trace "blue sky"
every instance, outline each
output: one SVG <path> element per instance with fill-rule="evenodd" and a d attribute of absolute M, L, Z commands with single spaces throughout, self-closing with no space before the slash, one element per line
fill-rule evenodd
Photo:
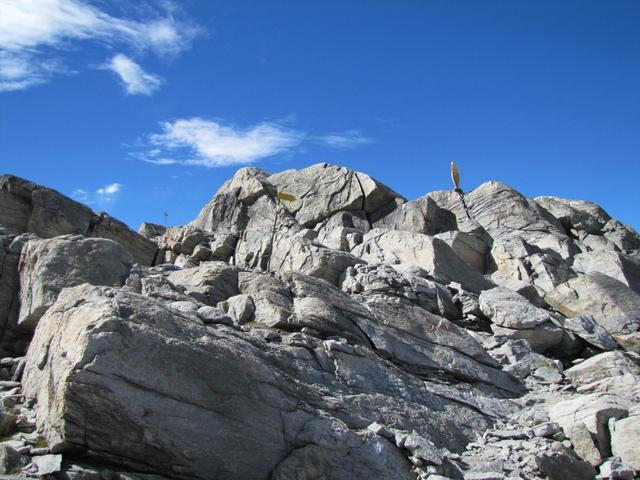
<path fill-rule="evenodd" d="M 336 163 L 367 172 L 411 199 L 433 190 L 450 188 L 449 160 L 454 158 L 460 167 L 463 188 L 469 190 L 490 179 L 499 179 L 529 196 L 552 195 L 596 201 L 622 222 L 640 228 L 640 1 L 512 1 L 361 1 L 343 0 L 303 1 L 160 1 L 0 0 L 0 172 L 15 174 L 46 185 L 110 213 L 136 228 L 144 220 L 161 223 L 167 210 L 170 225 L 190 222 L 223 182 L 239 167 L 251 164 L 272 172 L 324 162 Z"/>

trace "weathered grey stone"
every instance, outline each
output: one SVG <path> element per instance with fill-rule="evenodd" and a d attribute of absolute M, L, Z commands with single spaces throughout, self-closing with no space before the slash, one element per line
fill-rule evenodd
<path fill-rule="evenodd" d="M 175 285 L 165 277 L 160 275 L 152 275 L 140 278 L 141 286 L 140 293 L 147 296 L 168 301 L 187 301 L 193 299 L 188 295 L 183 292 L 184 288 Z"/>
<path fill-rule="evenodd" d="M 192 301 L 176 301 L 174 302 L 170 302 L 167 306 L 172 309 L 177 311 L 188 315 L 191 314 L 196 314 L 200 306 Z"/>
<path fill-rule="evenodd" d="M 575 273 L 570 267 L 568 260 L 564 259 L 561 254 L 551 249 L 540 251 L 539 247 L 532 246 L 524 239 L 514 234 L 493 244 L 490 255 L 490 269 L 492 270 L 491 279 L 498 284 L 509 287 L 515 282 L 523 282 L 531 284 L 545 292 L 551 290 L 556 286 L 574 277 Z"/>
<path fill-rule="evenodd" d="M 152 239 L 159 237 L 165 234 L 167 227 L 165 226 L 148 222 L 144 222 L 139 226 L 138 232 L 142 235 L 147 238 Z"/>
<path fill-rule="evenodd" d="M 424 438 L 415 431 L 413 431 L 404 439 L 404 448 L 408 450 L 414 457 L 433 465 L 439 465 L 442 463 L 443 451 L 435 446 L 430 440 Z"/>
<path fill-rule="evenodd" d="M 539 453 L 535 458 L 536 463 L 538 468 L 543 475 L 550 480 L 589 480 L 594 478 L 596 474 L 596 470 L 588 463 L 580 459 L 572 450 L 560 445 L 559 447 Z"/>
<path fill-rule="evenodd" d="M 234 321 L 228 316 L 220 309 L 216 307 L 208 306 L 201 306 L 196 312 L 198 317 L 206 324 L 217 324 L 232 325 Z"/>
<path fill-rule="evenodd" d="M 491 325 L 491 330 L 495 336 L 499 336 L 506 337 L 513 340 L 518 340 L 522 339 L 527 341 L 535 352 L 543 353 L 560 346 L 566 337 L 566 332 L 561 328 L 550 322 L 548 322 L 529 329 L 513 329 L 501 327 L 495 324 Z"/>
<path fill-rule="evenodd" d="M 247 208 L 262 196 L 266 195 L 269 191 L 269 184 L 265 181 L 269 174 L 257 168 L 248 167 L 238 170 L 234 176 L 221 187 L 209 203 L 202 209 L 197 218 L 192 222 L 193 226 L 209 232 L 213 232 L 227 234 L 241 231 L 248 221 Z"/>
<path fill-rule="evenodd" d="M 18 234 L 29 232 L 43 238 L 48 238 L 69 234 L 74 234 L 111 239 L 117 242 L 127 249 L 138 263 L 149 265 L 153 263 L 157 250 L 155 243 L 133 231 L 121 222 L 103 213 L 94 214 L 89 208 L 53 190 L 11 175 L 3 175 L 0 180 L 0 223 L 6 227 L 7 233 Z"/>
<path fill-rule="evenodd" d="M 635 415 L 624 419 L 616 420 L 613 424 L 613 428 L 611 431 L 611 448 L 613 455 L 618 456 L 626 466 L 630 467 L 636 471 L 640 471 L 640 450 L 638 447 L 640 444 L 640 415 Z"/>
<path fill-rule="evenodd" d="M 92 217 L 92 213 L 89 208 L 70 199 L 53 190 L 37 185 L 21 178 L 9 175 L 5 175 L 0 178 L 0 224 L 5 226 L 7 233 L 16 234 L 30 232 L 42 237 L 50 237 L 67 234 L 87 234 Z"/>
<path fill-rule="evenodd" d="M 349 251 L 361 242 L 363 233 L 369 231 L 371 227 L 368 220 L 365 212 L 353 211 L 354 212 L 344 211 L 335 214 L 325 221 L 315 226 L 317 233 L 316 241 L 329 248 L 338 250 Z"/>
<path fill-rule="evenodd" d="M 219 303 L 218 307 L 232 319 L 235 324 L 242 325 L 251 321 L 254 317 L 255 308 L 253 299 L 250 295 L 241 294 L 230 297 L 224 301 Z"/>
<path fill-rule="evenodd" d="M 194 249 L 192 255 L 193 259 L 199 262 L 207 261 L 212 259 L 212 252 L 207 246 L 203 245 L 197 245 Z"/>
<path fill-rule="evenodd" d="M 396 297 L 401 297 L 428 311 L 442 316 L 450 320 L 459 320 L 461 312 L 448 288 L 429 279 L 426 271 L 419 268 L 406 265 L 378 265 L 358 264 L 346 270 L 344 279 L 341 284 L 342 290 L 351 294 L 360 294 L 366 296 L 380 294 Z M 459 285 L 455 288 L 462 289 Z"/>
<path fill-rule="evenodd" d="M 153 299 L 122 290 L 85 285 L 65 290 L 42 319 L 29 350 L 23 383 L 24 394 L 34 403 L 38 424 L 53 452 L 70 452 L 82 445 L 85 459 L 98 458 L 115 466 L 178 478 L 255 479 L 271 476 L 284 478 L 316 478 L 313 472 L 339 471 L 337 478 L 412 478 L 405 458 L 387 441 L 363 429 L 374 421 L 406 429 L 409 425 L 438 448 L 455 449 L 467 444 L 473 432 L 490 426 L 489 413 L 509 411 L 504 403 L 470 384 L 462 388 L 420 381 L 396 368 L 366 348 L 355 345 L 343 350 L 323 350 L 333 364 L 334 374 L 318 369 L 313 349 L 270 343 L 226 329 L 214 329 L 198 324 Z"/>
<path fill-rule="evenodd" d="M 587 428 L 584 422 L 576 422 L 568 427 L 565 432 L 570 440 L 577 455 L 595 467 L 599 466 L 602 462 L 603 458 L 594 441 L 590 432 Z"/>
<path fill-rule="evenodd" d="M 604 458 L 610 454 L 608 423 L 610 418 L 623 418 L 628 414 L 628 410 L 631 406 L 632 400 L 615 395 L 593 393 L 595 394 L 582 395 L 575 398 L 558 402 L 549 409 L 549 415 L 552 421 L 559 423 L 566 431 L 575 423 L 583 422 L 592 435 L 599 450 Z"/>
<path fill-rule="evenodd" d="M 290 321 L 293 311 L 293 301 L 287 296 L 271 290 L 264 291 L 255 293 L 251 296 L 255 309 L 253 317 L 253 321 L 259 324 L 274 328 L 285 328 L 293 326 Z"/>
<path fill-rule="evenodd" d="M 281 192 L 285 192 L 295 196 L 296 200 L 292 202 L 285 202 L 285 208 L 292 213 L 300 224 L 311 227 L 339 211 L 363 211 L 370 214 L 402 197 L 365 174 L 353 171 L 343 167 L 323 163 L 314 165 L 301 170 L 288 170 L 268 177 L 268 182 Z"/>
<path fill-rule="evenodd" d="M 222 235 L 216 234 L 214 239 L 210 243 L 211 260 L 217 260 L 226 261 L 235 255 L 235 251 L 238 239 L 238 237 L 234 234 L 228 234 Z"/>
<path fill-rule="evenodd" d="M 287 296 L 292 296 L 288 286 L 279 278 L 269 274 L 266 274 L 253 271 L 242 271 L 238 273 L 238 283 L 240 292 L 244 294 L 255 294 L 265 290 L 269 290 Z"/>
<path fill-rule="evenodd" d="M 503 287 L 497 287 L 482 292 L 479 297 L 480 307 L 485 315 L 489 317 L 493 323 L 505 328 L 516 329 L 532 329 L 539 325 L 553 321 L 550 312 L 534 306 L 526 299 L 522 296 L 510 290 Z"/>
<path fill-rule="evenodd" d="M 321 247 L 315 244 L 294 236 L 278 235 L 275 240 L 268 268 L 273 271 L 286 272 L 296 272 L 323 279 L 335 285 L 339 284 L 341 277 L 347 268 L 364 261 L 348 253 Z"/>
<path fill-rule="evenodd" d="M 489 250 L 485 240 L 481 235 L 457 231 L 451 231 L 435 235 L 435 238 L 441 239 L 450 246 L 456 255 L 480 273 L 484 274 L 487 268 L 488 252 Z"/>
<path fill-rule="evenodd" d="M 39 477 L 54 474 L 61 471 L 62 463 L 62 455 L 56 454 L 46 454 L 32 457 L 31 463 L 24 469 L 31 474 Z"/>
<path fill-rule="evenodd" d="M 586 313 L 591 314 L 598 323 L 622 346 L 628 350 L 640 353 L 640 296 L 634 292 L 621 282 L 601 273 L 591 273 L 586 275 L 582 275 L 559 286 L 545 296 L 545 300 L 554 308 L 567 317 L 572 317 Z"/>
<path fill-rule="evenodd" d="M 394 264 L 399 263 L 417 266 L 427 271 L 437 281 L 441 283 L 457 282 L 465 288 L 474 292 L 479 292 L 494 285 L 459 258 L 445 242 L 436 238 L 418 233 L 399 231 L 387 231 L 379 229 L 373 229 L 364 236 L 363 243 L 355 248 L 352 253 L 370 263 L 379 263 Z"/>
<path fill-rule="evenodd" d="M 458 195 L 451 191 L 443 191 L 433 192 L 428 195 L 442 208 L 452 211 L 456 215 L 460 231 L 474 231 L 480 226 L 490 237 L 496 243 L 502 243 L 515 236 L 523 239 L 530 245 L 542 251 L 547 250 L 555 251 L 563 258 L 568 258 L 571 253 L 571 242 L 560 223 L 536 203 L 526 198 L 510 187 L 497 181 L 489 181 L 464 196 L 472 219 L 468 219 Z"/>
<path fill-rule="evenodd" d="M 86 236 L 104 238 L 112 240 L 116 242 L 126 249 L 133 257 L 136 262 L 142 265 L 153 265 L 158 249 L 154 242 L 135 232 L 122 222 L 102 212 L 93 215 L 89 229 Z"/>
<path fill-rule="evenodd" d="M 616 351 L 611 352 L 606 352 L 592 357 L 577 365 L 570 368 L 565 371 L 565 376 L 577 387 L 600 381 L 608 378 L 620 376 L 627 374 L 636 376 L 640 385 L 640 356 L 635 356 L 624 352 Z"/>
<path fill-rule="evenodd" d="M 197 267 L 179 270 L 169 273 L 168 278 L 173 284 L 177 284 L 185 287 L 185 292 L 197 300 L 209 306 L 217 306 L 218 303 L 230 297 L 238 294 L 238 269 L 225 263 L 213 261 L 203 263 Z"/>
<path fill-rule="evenodd" d="M 111 240 L 73 236 L 62 236 L 51 239 L 32 240 L 27 243 L 22 251 L 19 268 L 20 274 L 20 308 L 18 324 L 26 329 L 33 329 L 42 315 L 55 301 L 60 291 L 66 287 L 78 285 L 86 282 L 96 285 L 123 286 L 133 263 L 133 258 L 123 247 Z"/>
<path fill-rule="evenodd" d="M 377 220 L 373 224 L 374 227 L 383 229 L 407 231 L 432 235 L 457 229 L 457 224 L 455 216 L 446 210 L 441 209 L 430 197 L 426 196 L 419 199 L 405 203 L 393 204 L 394 209 Z"/>
<path fill-rule="evenodd" d="M 601 234 L 603 226 L 610 220 L 610 216 L 599 206 L 594 203 L 580 200 L 569 200 L 551 196 L 541 196 L 534 198 L 535 202 L 545 209 L 563 225 L 566 231 L 583 231 L 588 233 L 597 235 Z"/>
<path fill-rule="evenodd" d="M 593 316 L 588 314 L 584 314 L 571 318 L 565 320 L 563 324 L 564 328 L 570 331 L 590 344 L 605 351 L 609 351 L 617 349 L 618 345 L 608 332 L 596 322 Z"/>
<path fill-rule="evenodd" d="M 619 250 L 624 251 L 635 250 L 640 249 L 640 237 L 631 226 L 625 225 L 614 219 L 612 219 L 607 222 L 603 228 L 605 238 L 613 243 Z"/>
<path fill-rule="evenodd" d="M 626 285 L 634 291 L 640 294 L 640 263 L 634 257 L 618 252 L 602 250 L 580 253 L 574 257 L 572 266 L 575 271 L 585 274 L 597 272 L 607 275 L 618 280 Z"/>
<path fill-rule="evenodd" d="M 270 197 L 262 196 L 246 210 L 247 220 L 235 248 L 235 261 L 238 266 L 253 269 L 268 270 L 272 251 L 272 243 L 275 235 L 289 237 L 303 229 L 292 215 Z"/>

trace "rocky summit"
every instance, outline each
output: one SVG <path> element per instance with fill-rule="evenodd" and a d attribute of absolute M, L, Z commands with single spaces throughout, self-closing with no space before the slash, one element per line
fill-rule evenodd
<path fill-rule="evenodd" d="M 271 174 L 256 168 L 242 168 L 225 183 L 190 224 L 167 228 L 145 222 L 137 233 L 105 213 L 97 213 L 53 190 L 13 176 L 0 176 L 0 472 L 11 478 L 38 477 L 79 480 L 191 480 L 548 479 L 637 478 L 640 474 L 640 236 L 593 203 L 552 197 L 527 198 L 503 183 L 492 180 L 465 194 L 466 210 L 457 191 L 435 191 L 410 202 L 369 175 L 333 165 L 322 164 Z"/>

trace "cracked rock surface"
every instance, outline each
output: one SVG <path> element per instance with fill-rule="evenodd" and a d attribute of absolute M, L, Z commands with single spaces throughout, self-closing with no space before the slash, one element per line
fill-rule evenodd
<path fill-rule="evenodd" d="M 637 478 L 640 473 L 640 319 L 640 237 L 593 203 L 552 197 L 527 198 L 503 183 L 491 180 L 465 195 L 469 219 L 456 192 L 438 191 L 409 202 L 367 174 L 334 165 L 320 164 L 273 174 L 254 168 L 241 169 L 223 185 L 190 225 L 167 227 L 144 223 L 139 233 L 48 188 L 11 176 L 0 176 L 0 475 L 78 480 L 245 479 L 546 479 Z"/>

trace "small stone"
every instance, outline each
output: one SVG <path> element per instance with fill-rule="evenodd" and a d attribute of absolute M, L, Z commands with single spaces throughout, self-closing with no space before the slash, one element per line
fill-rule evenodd
<path fill-rule="evenodd" d="M 61 470 L 62 455 L 58 454 L 46 454 L 48 455 L 37 456 L 33 457 L 31 462 L 25 469 L 25 471 L 32 475 L 41 476 L 57 473 Z"/>
<path fill-rule="evenodd" d="M 537 437 L 548 438 L 552 437 L 558 433 L 559 433 L 563 430 L 557 422 L 551 422 L 543 424 L 537 426 L 532 429 L 535 436 Z"/>
<path fill-rule="evenodd" d="M 216 324 L 233 325 L 232 319 L 228 316 L 220 309 L 216 307 L 206 306 L 202 306 L 196 312 L 199 318 L 206 324 Z"/>
<path fill-rule="evenodd" d="M 394 434 L 386 427 L 376 422 L 373 422 L 366 428 L 370 431 L 378 435 L 382 436 L 386 438 L 392 439 L 394 438 Z"/>

